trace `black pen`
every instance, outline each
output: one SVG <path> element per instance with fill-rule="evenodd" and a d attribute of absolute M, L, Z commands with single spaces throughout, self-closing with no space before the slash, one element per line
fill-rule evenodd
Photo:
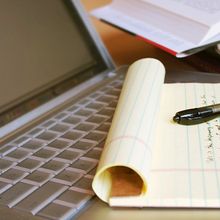
<path fill-rule="evenodd" d="M 177 112 L 175 116 L 173 118 L 174 121 L 180 124 L 185 125 L 192 125 L 201 123 L 206 122 L 219 116 L 220 116 L 220 104 L 216 104 L 212 105 L 196 108 L 189 109 Z"/>

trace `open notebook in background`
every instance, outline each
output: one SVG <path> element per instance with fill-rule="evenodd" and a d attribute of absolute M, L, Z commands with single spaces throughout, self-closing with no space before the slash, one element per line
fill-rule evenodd
<path fill-rule="evenodd" d="M 182 126 L 172 122 L 172 118 L 178 110 L 217 103 L 220 101 L 220 84 L 181 83 L 173 84 L 163 84 L 165 72 L 163 65 L 159 61 L 152 59 L 144 59 L 134 63 L 129 69 L 124 83 L 119 101 L 100 161 L 93 183 L 93 188 L 96 194 L 103 200 L 113 206 L 136 206 L 141 207 L 145 206 L 156 207 L 209 207 L 220 208 L 220 137 L 220 124 L 218 119 L 198 125 L 192 126 Z"/>
<path fill-rule="evenodd" d="M 174 0 L 117 0 L 106 6 L 93 11 L 92 14 L 102 20 L 119 27 L 156 46 L 178 57 L 184 57 L 190 55 L 206 48 L 219 41 L 220 41 L 220 2 L 216 0 L 211 1 L 207 0 L 187 1 L 183 0 L 180 1 Z"/>

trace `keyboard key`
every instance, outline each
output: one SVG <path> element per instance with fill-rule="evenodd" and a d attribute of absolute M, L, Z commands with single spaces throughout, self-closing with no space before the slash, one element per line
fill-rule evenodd
<path fill-rule="evenodd" d="M 93 103 L 88 103 L 90 104 L 86 105 L 86 108 L 89 108 L 95 110 L 99 110 L 106 104 L 95 102 L 91 102 Z"/>
<path fill-rule="evenodd" d="M 74 112 L 80 107 L 76 105 L 75 105 L 70 107 L 66 110 L 70 112 Z"/>
<path fill-rule="evenodd" d="M 20 149 L 17 149 L 12 152 L 11 152 L 5 156 L 5 158 L 10 160 L 18 162 L 21 161 L 27 157 L 30 153 L 26 151 L 19 148 Z"/>
<path fill-rule="evenodd" d="M 42 133 L 36 137 L 36 138 L 46 141 L 51 141 L 55 139 L 58 135 L 58 134 L 48 131 L 46 131 Z"/>
<path fill-rule="evenodd" d="M 96 131 L 91 131 L 88 135 L 84 136 L 84 139 L 87 139 L 93 141 L 99 142 L 103 141 L 106 137 L 107 134 L 102 132 Z"/>
<path fill-rule="evenodd" d="M 21 137 L 20 137 L 14 141 L 13 142 L 14 145 L 18 145 L 19 146 L 23 144 L 29 140 L 30 138 L 27 136 L 23 136 Z"/>
<path fill-rule="evenodd" d="M 115 108 L 116 108 L 118 102 L 116 101 L 112 101 L 108 106 L 108 107 Z"/>
<path fill-rule="evenodd" d="M 87 140 L 81 140 L 77 142 L 71 146 L 70 147 L 70 148 L 77 149 L 82 151 L 86 151 L 92 148 L 95 144 L 95 143 L 88 142 Z"/>
<path fill-rule="evenodd" d="M 83 156 L 86 157 L 99 160 L 99 159 L 101 155 L 102 151 L 99 149 L 93 148 L 95 149 L 92 149 L 87 153 Z"/>
<path fill-rule="evenodd" d="M 98 112 L 97 113 L 97 114 L 106 116 L 109 117 L 107 116 L 111 117 L 114 113 L 114 109 L 112 108 L 107 108 L 107 107 L 103 109 Z"/>
<path fill-rule="evenodd" d="M 107 86 L 104 87 L 98 90 L 102 92 L 102 96 L 104 96 L 108 90 L 109 91 L 111 88 L 112 90 L 112 87 L 107 85 Z"/>
<path fill-rule="evenodd" d="M 42 127 L 48 128 L 55 124 L 57 122 L 54 120 L 49 120 L 41 124 Z"/>
<path fill-rule="evenodd" d="M 31 156 L 32 160 L 33 159 L 44 161 L 47 161 L 52 158 L 58 153 L 52 150 L 44 149 L 42 149 L 38 151 Z"/>
<path fill-rule="evenodd" d="M 71 128 L 70 127 L 70 126 L 63 124 L 59 123 L 61 124 L 57 124 L 51 127 L 50 130 L 57 132 L 59 132 L 63 133 Z"/>
<path fill-rule="evenodd" d="M 30 195 L 17 204 L 16 208 L 24 210 L 30 212 L 35 215 L 38 212 L 47 205 L 51 202 L 68 188 L 68 187 L 57 183 L 51 182 L 49 182 L 43 185 L 43 186 L 35 191 Z"/>
<path fill-rule="evenodd" d="M 14 184 L 23 178 L 27 175 L 29 174 L 23 171 L 11 168 L 12 169 L 10 169 L 1 175 L 0 178 L 1 181 L 9 183 Z"/>
<path fill-rule="evenodd" d="M 33 136 L 37 135 L 43 132 L 44 130 L 41 128 L 35 128 L 29 132 L 28 131 L 28 135 Z"/>
<path fill-rule="evenodd" d="M 9 169 L 16 164 L 15 163 L 15 162 L 3 159 L 0 159 L 0 173 L 4 172 Z"/>
<path fill-rule="evenodd" d="M 106 119 L 107 118 L 102 116 L 96 115 L 92 115 L 94 116 L 89 117 L 86 121 L 93 123 L 99 124 L 105 121 Z"/>
<path fill-rule="evenodd" d="M 97 149 L 102 150 L 105 144 L 105 140 L 99 143 L 94 147 Z"/>
<path fill-rule="evenodd" d="M 98 91 L 96 92 L 91 94 L 90 97 L 92 98 L 96 98 L 100 96 L 102 94 Z"/>
<path fill-rule="evenodd" d="M 82 122 L 84 123 L 81 123 L 73 129 L 83 131 L 87 132 L 94 129 L 96 126 L 96 124 L 88 123 Z"/>
<path fill-rule="evenodd" d="M 63 150 L 69 146 L 71 144 L 68 142 L 63 140 L 57 139 L 47 145 L 49 147 L 54 149 L 55 150 Z"/>
<path fill-rule="evenodd" d="M 11 187 L 13 185 L 0 181 L 0 195 L 2 193 Z"/>
<path fill-rule="evenodd" d="M 84 105 L 91 101 L 91 99 L 87 98 L 85 98 L 78 103 L 80 105 Z"/>
<path fill-rule="evenodd" d="M 86 109 L 81 109 L 77 111 L 73 114 L 75 114 L 83 117 L 89 117 L 92 113 L 93 115 L 94 111 Z"/>
<path fill-rule="evenodd" d="M 26 159 L 21 162 L 17 164 L 15 168 L 21 170 L 25 171 L 26 172 L 32 172 L 41 166 L 43 163 L 42 161 L 31 159 L 28 158 Z"/>
<path fill-rule="evenodd" d="M 106 93 L 106 94 L 114 96 L 115 98 L 119 97 L 121 90 L 115 89 L 110 89 L 112 90 L 108 90 Z"/>
<path fill-rule="evenodd" d="M 89 173 L 85 176 L 89 176 L 94 177 L 94 176 L 96 173 L 97 166 L 96 168 L 95 166 L 95 168 L 88 172 Z"/>
<path fill-rule="evenodd" d="M 92 198 L 92 195 L 87 194 L 85 193 L 79 192 L 72 190 L 68 190 L 65 192 L 54 201 L 54 203 L 55 203 L 66 206 L 71 207 L 77 207 L 79 209 L 81 207 Z"/>
<path fill-rule="evenodd" d="M 110 128 L 111 124 L 109 123 L 104 123 L 102 124 L 96 128 L 96 130 L 106 132 L 108 132 Z"/>
<path fill-rule="evenodd" d="M 100 97 L 96 99 L 96 101 L 106 103 L 110 103 L 113 99 L 114 101 L 114 97 L 105 95 L 101 96 Z"/>
<path fill-rule="evenodd" d="M 29 141 L 28 142 L 21 146 L 21 150 L 22 148 L 29 151 L 34 152 L 38 150 L 44 146 L 44 143 L 38 140 L 33 139 Z"/>
<path fill-rule="evenodd" d="M 54 160 L 52 160 L 50 161 L 41 167 L 39 170 L 43 170 L 42 171 L 56 174 L 60 172 L 62 170 L 68 166 L 68 165 L 62 162 Z"/>
<path fill-rule="evenodd" d="M 81 120 L 81 118 L 73 116 L 70 116 L 66 118 L 62 121 L 71 125 L 72 125 L 76 126 Z"/>
<path fill-rule="evenodd" d="M 61 161 L 68 163 L 71 163 L 77 159 L 81 154 L 80 152 L 77 152 L 69 150 L 64 150 L 63 152 L 56 156 L 57 157 L 53 159 Z"/>
<path fill-rule="evenodd" d="M 47 182 L 48 180 L 52 178 L 53 175 L 52 174 L 40 171 L 39 172 L 38 170 L 34 172 L 25 177 L 22 181 L 22 182 L 33 185 L 40 186 Z"/>
<path fill-rule="evenodd" d="M 80 190 L 83 189 L 81 190 L 85 190 L 84 192 L 93 194 L 92 185 L 92 178 L 88 178 L 84 177 L 82 178 L 74 184 L 75 185 L 71 188 L 69 189 L 76 189 L 76 188 Z"/>
<path fill-rule="evenodd" d="M 121 90 L 122 88 L 122 84 L 124 83 L 119 82 L 118 85 L 114 86 L 115 89 Z"/>
<path fill-rule="evenodd" d="M 71 219 L 69 218 L 77 212 L 76 208 L 73 208 L 69 207 L 54 203 L 52 203 L 50 204 L 40 211 L 37 215 L 48 218 L 53 219 L 60 219 L 58 220 Z"/>
<path fill-rule="evenodd" d="M 116 80 L 110 83 L 112 84 L 109 84 L 113 87 L 121 87 L 122 85 L 122 81 L 120 80 Z"/>
<path fill-rule="evenodd" d="M 11 145 L 6 145 L 0 148 L 0 157 L 2 157 L 11 152 L 15 150 L 17 148 L 15 146 Z"/>
<path fill-rule="evenodd" d="M 64 112 L 60 112 L 62 113 L 58 113 L 54 118 L 59 120 L 65 118 L 68 114 Z"/>
<path fill-rule="evenodd" d="M 80 171 L 81 172 L 85 174 L 86 173 L 87 173 L 97 165 L 97 161 L 91 160 L 89 160 L 85 158 L 80 158 L 80 159 L 73 163 L 70 167 L 71 168 L 79 169 Z"/>
<path fill-rule="evenodd" d="M 65 170 L 63 171 L 53 178 L 52 181 L 55 182 L 71 186 L 74 182 L 76 182 L 80 177 L 81 179 L 82 174 L 75 172 L 71 170 Z"/>
<path fill-rule="evenodd" d="M 106 122 L 111 123 L 113 119 L 113 117 L 111 117 L 107 120 L 106 121 Z"/>
<path fill-rule="evenodd" d="M 76 140 L 83 136 L 84 134 L 77 131 L 70 131 L 68 132 L 61 137 L 67 139 L 72 140 Z"/>
<path fill-rule="evenodd" d="M 12 187 L 7 191 L 2 194 L 1 193 L 0 200 L 0 204 L 6 205 L 10 207 L 11 207 L 18 203 L 19 202 L 35 190 L 38 188 L 35 186 L 30 185 L 25 183 L 20 183 L 22 182 L 18 183 Z"/>

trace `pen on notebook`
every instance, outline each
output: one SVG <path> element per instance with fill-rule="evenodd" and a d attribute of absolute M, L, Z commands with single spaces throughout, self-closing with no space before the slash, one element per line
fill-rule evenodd
<path fill-rule="evenodd" d="M 220 116 L 220 104 L 213 104 L 215 105 L 211 105 L 197 108 L 188 109 L 181 111 L 177 112 L 173 118 L 174 122 L 177 122 L 178 124 L 187 125 L 192 125 L 201 123 L 206 122 L 219 116 Z"/>

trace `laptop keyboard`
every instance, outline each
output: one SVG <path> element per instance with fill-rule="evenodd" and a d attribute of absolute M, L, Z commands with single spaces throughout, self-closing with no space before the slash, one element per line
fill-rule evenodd
<path fill-rule="evenodd" d="M 81 209 L 85 207 L 94 196 L 91 185 L 102 150 L 107 133 L 110 127 L 112 118 L 122 86 L 122 79 L 116 79 L 73 105 L 63 110 L 13 141 L 0 147 L 0 204 L 13 209 L 17 209 L 29 212 L 35 215 L 52 219 L 65 219 L 78 213 Z"/>

